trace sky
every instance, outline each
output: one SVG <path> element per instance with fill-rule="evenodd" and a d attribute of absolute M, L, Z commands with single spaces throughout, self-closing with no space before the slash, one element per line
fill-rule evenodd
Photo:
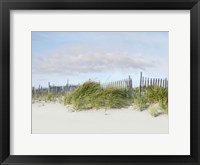
<path fill-rule="evenodd" d="M 168 32 L 32 32 L 32 86 L 37 88 L 38 86 L 47 87 L 49 81 L 51 85 L 66 85 L 67 83 L 77 85 L 89 80 L 104 83 L 120 80 L 127 79 L 130 74 L 133 81 L 133 86 L 138 86 L 139 84 L 140 72 L 142 72 L 143 76 L 153 78 L 168 78 L 168 58 L 169 54 Z"/>

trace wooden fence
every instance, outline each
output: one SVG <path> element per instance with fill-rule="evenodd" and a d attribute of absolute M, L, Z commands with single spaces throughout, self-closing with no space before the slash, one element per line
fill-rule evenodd
<path fill-rule="evenodd" d="M 100 83 L 103 88 L 110 86 L 116 87 L 119 88 L 124 88 L 131 89 L 132 87 L 132 78 L 129 76 L 127 79 L 115 81 L 106 83 Z"/>
<path fill-rule="evenodd" d="M 32 94 L 50 93 L 66 93 L 70 91 L 72 91 L 78 87 L 79 87 L 79 85 L 75 85 L 69 84 L 68 83 L 64 86 L 59 86 L 51 85 L 49 82 L 48 87 L 49 88 L 42 88 L 40 85 L 37 89 L 33 87 L 32 88 Z M 156 86 L 163 88 L 167 88 L 168 86 L 168 82 L 167 78 L 163 79 L 159 78 L 151 78 L 142 76 L 142 72 L 141 72 L 140 76 L 139 93 L 141 97 L 142 89 L 143 87 Z M 100 83 L 101 87 L 106 88 L 104 87 L 111 86 L 119 88 L 124 88 L 131 89 L 133 88 L 132 79 L 130 76 L 127 79 L 121 80 L 105 83 Z"/>
<path fill-rule="evenodd" d="M 72 91 L 78 87 L 80 85 L 76 85 L 68 84 L 68 83 L 64 86 L 59 86 L 51 85 L 49 82 L 48 84 L 48 88 L 44 88 L 40 86 L 38 87 L 40 88 L 35 89 L 37 88 L 32 87 L 32 94 L 36 94 L 49 93 L 66 93 Z"/>
<path fill-rule="evenodd" d="M 152 86 L 156 86 L 164 88 L 167 88 L 168 86 L 168 82 L 167 78 L 163 79 L 159 78 L 155 78 L 141 77 L 140 83 L 141 81 L 141 86 L 147 87 Z"/>
<path fill-rule="evenodd" d="M 168 82 L 167 78 L 161 79 L 163 78 L 155 78 L 143 77 L 142 75 L 142 71 L 140 74 L 140 80 L 139 93 L 141 97 L 142 92 L 142 88 L 145 87 L 156 86 L 162 88 L 168 88 Z"/>
<path fill-rule="evenodd" d="M 72 91 L 78 87 L 80 85 L 75 85 L 67 84 L 64 86 L 58 86 L 50 85 L 50 82 L 49 85 L 48 92 L 54 93 L 63 92 L 64 93 Z"/>
<path fill-rule="evenodd" d="M 48 88 L 44 88 L 40 86 L 39 87 L 39 88 L 32 87 L 32 95 L 39 94 L 49 93 L 48 92 Z"/>

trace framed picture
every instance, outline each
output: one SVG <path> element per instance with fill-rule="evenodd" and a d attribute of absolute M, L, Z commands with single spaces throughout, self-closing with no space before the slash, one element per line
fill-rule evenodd
<path fill-rule="evenodd" d="M 2 0 L 0 4 L 0 11 L 1 38 L 0 42 L 1 58 L 1 86 L 0 104 L 1 120 L 1 143 L 0 158 L 2 164 L 27 164 L 58 163 L 111 164 L 125 163 L 146 164 L 153 163 L 168 164 L 199 164 L 199 118 L 199 68 L 199 28 L 200 4 L 198 0 L 152 1 L 134 0 L 126 1 L 116 0 L 82 1 L 28 0 Z"/>

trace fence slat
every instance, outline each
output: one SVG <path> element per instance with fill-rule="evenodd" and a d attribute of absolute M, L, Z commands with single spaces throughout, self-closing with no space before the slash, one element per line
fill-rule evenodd
<path fill-rule="evenodd" d="M 143 77 L 140 79 L 140 83 L 141 87 L 142 87 L 157 86 L 163 88 L 167 88 L 168 86 L 168 81 L 166 77 L 165 79 L 159 78 L 153 78 Z M 140 87 L 139 85 L 139 89 L 140 91 Z"/>

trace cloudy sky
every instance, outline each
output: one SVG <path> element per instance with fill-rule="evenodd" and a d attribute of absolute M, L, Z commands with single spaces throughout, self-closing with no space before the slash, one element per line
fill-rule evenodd
<path fill-rule="evenodd" d="M 68 80 L 70 84 L 77 84 L 82 83 L 90 79 L 94 81 L 99 81 L 103 83 L 125 79 L 130 75 L 133 80 L 133 85 L 136 86 L 139 84 L 139 76 L 141 71 L 144 76 L 155 78 L 164 78 L 168 77 L 168 32 L 32 32 L 32 86 L 37 87 L 40 85 L 43 87 L 47 87 L 49 82 L 55 85 L 65 85 Z"/>

